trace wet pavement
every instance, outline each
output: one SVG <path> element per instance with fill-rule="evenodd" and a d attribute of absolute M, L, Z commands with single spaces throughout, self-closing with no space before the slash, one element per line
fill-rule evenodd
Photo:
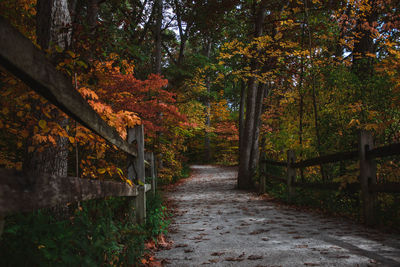
<path fill-rule="evenodd" d="M 175 214 L 168 238 L 173 242 L 172 249 L 157 251 L 155 257 L 163 262 L 164 266 L 201 266 L 206 265 L 221 266 L 400 266 L 400 237 L 373 230 L 340 218 L 327 218 L 320 214 L 311 212 L 297 210 L 265 200 L 253 193 L 235 190 L 237 173 L 235 168 L 228 168 L 213 166 L 192 166 L 192 176 L 166 195 L 176 203 Z"/>

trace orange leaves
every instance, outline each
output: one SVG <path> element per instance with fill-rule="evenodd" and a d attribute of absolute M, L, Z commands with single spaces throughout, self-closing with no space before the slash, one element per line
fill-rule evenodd
<path fill-rule="evenodd" d="M 80 87 L 78 90 L 85 99 L 87 99 L 98 100 L 99 98 L 97 94 L 92 90 L 86 87 Z"/>

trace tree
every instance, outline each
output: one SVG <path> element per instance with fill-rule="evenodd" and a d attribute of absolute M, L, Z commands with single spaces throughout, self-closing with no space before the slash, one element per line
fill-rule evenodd
<path fill-rule="evenodd" d="M 71 17 L 67 0 L 39 0 L 37 4 L 37 22 L 36 29 L 38 43 L 43 50 L 49 50 L 52 54 L 53 62 L 57 64 L 57 49 L 66 50 L 69 46 L 71 42 Z M 36 148 L 32 153 L 28 153 L 24 163 L 24 168 L 25 172 L 44 173 L 60 176 L 67 176 L 68 148 L 68 140 L 64 137 L 57 137 L 56 144 L 48 146 L 44 149 Z M 53 121 L 59 123 L 61 127 L 65 128 L 69 122 L 58 110 L 53 110 L 51 116 Z M 33 100 L 32 106 L 39 106 L 41 110 L 46 108 L 45 105 Z M 42 126 L 46 122 L 41 118 Z M 44 115 L 37 114 L 40 118 Z M 29 141 L 33 144 L 34 140 Z"/>

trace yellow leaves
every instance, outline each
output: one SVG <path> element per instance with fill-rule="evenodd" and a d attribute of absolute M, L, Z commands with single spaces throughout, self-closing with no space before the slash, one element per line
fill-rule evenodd
<path fill-rule="evenodd" d="M 379 125 L 374 123 L 368 123 L 366 124 L 362 127 L 366 130 L 373 130 L 378 131 L 379 129 Z"/>
<path fill-rule="evenodd" d="M 280 40 L 282 37 L 283 36 L 281 32 L 279 32 L 275 35 L 274 39 L 275 37 L 275 40 Z"/>
<path fill-rule="evenodd" d="M 47 122 L 43 120 L 40 120 L 39 123 L 38 122 L 40 128 L 45 129 L 47 128 Z"/>
<path fill-rule="evenodd" d="M 68 138 L 70 142 L 71 143 L 73 143 L 71 144 L 75 143 L 75 138 L 70 136 L 69 138 L 68 136 Z"/>
<path fill-rule="evenodd" d="M 127 179 L 124 181 L 132 187 L 133 185 L 132 181 L 128 179 Z"/>
<path fill-rule="evenodd" d="M 66 52 L 71 58 L 75 58 L 76 56 L 76 54 L 74 52 L 70 51 L 66 51 Z"/>
<path fill-rule="evenodd" d="M 360 121 L 357 119 L 351 119 L 351 120 L 348 124 L 349 127 L 358 126 L 360 125 Z"/>
<path fill-rule="evenodd" d="M 101 169 L 97 169 L 97 172 L 100 174 L 104 174 L 106 171 L 106 169 L 104 168 L 99 168 Z"/>

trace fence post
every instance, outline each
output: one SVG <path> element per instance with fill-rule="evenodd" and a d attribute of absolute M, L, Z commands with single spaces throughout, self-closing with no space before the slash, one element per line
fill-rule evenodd
<path fill-rule="evenodd" d="M 360 135 L 359 146 L 360 170 L 360 178 L 362 198 L 363 212 L 364 220 L 367 225 L 372 225 L 376 223 L 376 219 L 375 215 L 376 209 L 376 193 L 371 191 L 371 185 L 376 184 L 376 163 L 374 159 L 369 159 L 367 156 L 367 151 L 373 149 L 373 138 L 371 132 L 367 131 L 361 131 Z"/>
<path fill-rule="evenodd" d="M 156 182 L 155 165 L 155 161 L 154 154 L 155 153 L 151 152 L 150 160 L 151 168 L 151 174 L 152 182 L 151 187 L 152 185 L 152 191 L 154 195 L 156 192 Z"/>
<path fill-rule="evenodd" d="M 154 155 L 153 153 L 154 165 L 154 173 L 155 181 L 154 179 L 155 187 L 156 188 L 157 188 L 158 178 L 158 160 L 157 155 Z"/>
<path fill-rule="evenodd" d="M 287 178 L 288 196 L 288 200 L 290 203 L 293 199 L 294 193 L 294 189 L 293 184 L 295 181 L 296 173 L 296 169 L 292 167 L 292 164 L 294 164 L 296 160 L 295 152 L 292 150 L 288 150 L 287 153 Z"/>
<path fill-rule="evenodd" d="M 150 173 L 145 175 L 148 177 L 151 176 L 151 188 L 154 195 L 156 191 L 155 174 L 155 166 L 154 153 L 152 152 L 146 152 L 145 154 L 145 158 L 148 163 L 151 165 L 149 167 Z"/>
<path fill-rule="evenodd" d="M 0 215 L 0 238 L 2 235 L 5 223 L 5 217 L 2 215 Z"/>
<path fill-rule="evenodd" d="M 132 179 L 136 178 L 139 184 L 138 187 L 138 195 L 135 200 L 136 220 L 139 224 L 145 223 L 146 219 L 146 203 L 145 180 L 145 175 L 144 152 L 144 130 L 143 125 L 138 125 L 133 128 L 128 129 L 128 136 L 127 134 L 128 143 L 132 143 L 136 140 L 137 152 L 137 156 L 134 160 L 130 156 L 130 161 L 128 167 L 128 178 L 132 180 Z"/>
<path fill-rule="evenodd" d="M 260 188 L 259 192 L 262 194 L 264 194 L 265 193 L 266 181 L 267 168 L 266 167 L 266 154 L 264 153 L 263 152 L 262 157 L 260 163 Z"/>

